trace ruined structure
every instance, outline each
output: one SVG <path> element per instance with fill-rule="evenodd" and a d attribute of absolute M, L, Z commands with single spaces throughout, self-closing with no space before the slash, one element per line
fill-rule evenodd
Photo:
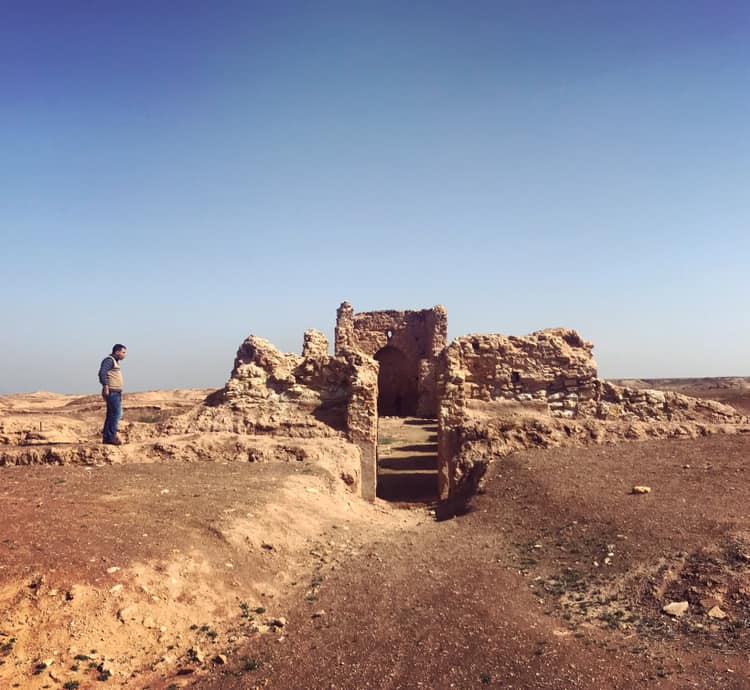
<path fill-rule="evenodd" d="M 310 330 L 304 333 L 303 356 L 280 352 L 269 341 L 250 335 L 239 347 L 230 378 L 226 385 L 190 414 L 172 420 L 160 430 L 172 434 L 194 431 L 213 432 L 230 432 L 247 435 L 269 435 L 278 438 L 344 438 L 356 446 L 361 456 L 358 471 L 343 478 L 367 499 L 375 499 L 377 430 L 377 364 L 361 352 L 344 350 L 334 356 L 328 355 L 328 341 L 321 332 Z"/>
<path fill-rule="evenodd" d="M 269 342 L 253 334 L 240 344 L 227 385 L 207 397 L 203 403 L 156 425 L 126 424 L 124 434 L 129 444 L 121 448 L 36 442 L 28 433 L 15 444 L 11 424 L 0 424 L 0 464 L 192 460 L 295 461 L 323 464 L 333 477 L 368 500 L 377 493 L 379 416 L 415 416 L 437 420 L 437 463 L 436 496 L 446 501 L 472 493 L 489 463 L 521 448 L 596 444 L 632 439 L 703 435 L 718 432 L 750 431 L 749 421 L 730 406 L 669 392 L 620 387 L 599 379 L 591 345 L 571 329 L 547 329 L 523 336 L 469 334 L 447 343 L 447 312 L 443 306 L 411 311 L 377 311 L 356 313 L 347 301 L 337 311 L 334 354 L 330 356 L 327 338 L 315 329 L 305 332 L 301 355 L 280 352 Z"/>
<path fill-rule="evenodd" d="M 378 414 L 386 416 L 411 416 L 432 417 L 436 415 L 438 404 L 436 396 L 436 363 L 447 342 L 447 311 L 441 304 L 430 309 L 414 311 L 375 311 L 355 314 L 351 305 L 344 301 L 338 309 L 335 336 L 335 350 L 337 355 L 346 351 L 359 351 L 373 358 L 379 364 L 378 383 Z"/>
<path fill-rule="evenodd" d="M 522 448 L 611 442 L 626 439 L 697 435 L 721 431 L 733 431 L 748 420 L 728 406 L 671 393 L 620 388 L 599 379 L 592 345 L 573 330 L 560 328 L 542 330 L 526 336 L 471 334 L 447 343 L 447 312 L 443 306 L 411 311 L 377 311 L 356 313 L 347 301 L 337 311 L 334 355 L 328 355 L 328 341 L 320 331 L 306 331 L 301 355 L 285 354 L 263 339 L 251 335 L 240 345 L 230 378 L 225 387 L 190 414 L 177 417 L 160 431 L 167 433 L 222 432 L 287 439 L 278 450 L 282 455 L 297 446 L 288 439 L 340 439 L 356 446 L 360 465 L 346 481 L 365 498 L 374 499 L 377 488 L 377 433 L 379 416 L 417 416 L 437 419 L 437 496 L 444 501 L 473 492 L 489 462 Z"/>

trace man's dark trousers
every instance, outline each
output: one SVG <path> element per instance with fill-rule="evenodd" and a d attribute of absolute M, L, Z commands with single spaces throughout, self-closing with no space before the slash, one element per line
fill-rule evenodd
<path fill-rule="evenodd" d="M 118 428 L 118 424 L 122 416 L 122 391 L 110 391 L 106 398 L 106 416 L 102 433 L 103 435 L 103 442 L 106 443 L 113 441 L 116 436 Z"/>

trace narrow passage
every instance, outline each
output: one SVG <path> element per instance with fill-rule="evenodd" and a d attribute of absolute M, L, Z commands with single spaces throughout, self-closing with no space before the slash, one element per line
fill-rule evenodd
<path fill-rule="evenodd" d="M 437 500 L 437 424 L 435 420 L 409 417 L 383 417 L 379 418 L 377 496 L 385 500 L 400 502 L 416 502 L 429 503 Z"/>

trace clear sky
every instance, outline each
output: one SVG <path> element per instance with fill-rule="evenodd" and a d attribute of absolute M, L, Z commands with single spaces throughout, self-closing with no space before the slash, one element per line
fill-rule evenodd
<path fill-rule="evenodd" d="M 629 2 L 545 0 L 439 1 L 153 1 L 3 1 L 0 10 L 0 393 L 33 391 L 96 392 L 98 363 L 116 341 L 130 348 L 123 367 L 128 390 L 224 385 L 238 344 L 250 333 L 267 338 L 283 350 L 300 352 L 303 331 L 314 326 L 332 337 L 336 308 L 345 298 L 358 310 L 448 307 L 450 338 L 471 332 L 521 334 L 552 326 L 573 327 L 594 344 L 601 377 L 656 377 L 750 375 L 750 3 L 740 0 Z"/>

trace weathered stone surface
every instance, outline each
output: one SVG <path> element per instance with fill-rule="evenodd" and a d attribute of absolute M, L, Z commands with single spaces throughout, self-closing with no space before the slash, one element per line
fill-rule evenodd
<path fill-rule="evenodd" d="M 468 335 L 457 339 L 444 350 L 438 362 L 438 469 L 439 495 L 442 499 L 472 491 L 485 471 L 475 465 L 485 465 L 515 450 L 537 446 L 582 445 L 627 440 L 681 436 L 695 437 L 709 433 L 733 433 L 749 421 L 730 406 L 669 392 L 620 387 L 598 379 L 591 344 L 569 329 L 550 329 L 522 337 L 497 335 Z"/>
<path fill-rule="evenodd" d="M 293 441 L 271 447 L 257 442 L 260 436 L 282 439 L 327 439 L 353 443 L 359 450 L 360 468 L 342 467 L 335 474 L 346 478 L 345 484 L 369 498 L 375 497 L 377 429 L 377 365 L 369 356 L 357 351 L 341 351 L 335 356 L 328 355 L 326 337 L 316 331 L 306 331 L 302 356 L 281 352 L 265 339 L 250 335 L 239 347 L 230 378 L 225 387 L 189 413 L 171 419 L 160 427 L 159 432 L 171 436 L 200 432 L 212 432 L 211 437 L 218 443 L 235 444 L 237 455 L 251 461 L 288 459 L 303 461 L 311 458 L 304 444 Z M 160 450 L 169 455 L 168 441 L 157 441 Z"/>
<path fill-rule="evenodd" d="M 328 350 L 328 340 L 324 334 L 314 329 L 310 329 L 305 332 L 303 338 L 303 349 L 302 354 L 303 358 L 316 357 L 327 357 L 329 353 Z"/>
<path fill-rule="evenodd" d="M 447 312 L 441 304 L 431 309 L 401 311 L 391 310 L 356 313 L 348 302 L 343 302 L 337 311 L 335 350 L 337 355 L 344 351 L 360 351 L 380 362 L 379 383 L 379 414 L 384 415 L 402 415 L 435 416 L 437 408 L 434 366 L 447 341 Z"/>
<path fill-rule="evenodd" d="M 662 611 L 668 615 L 675 617 L 681 617 L 687 613 L 689 609 L 689 603 L 686 601 L 682 601 L 680 602 L 672 602 L 662 607 Z"/>

